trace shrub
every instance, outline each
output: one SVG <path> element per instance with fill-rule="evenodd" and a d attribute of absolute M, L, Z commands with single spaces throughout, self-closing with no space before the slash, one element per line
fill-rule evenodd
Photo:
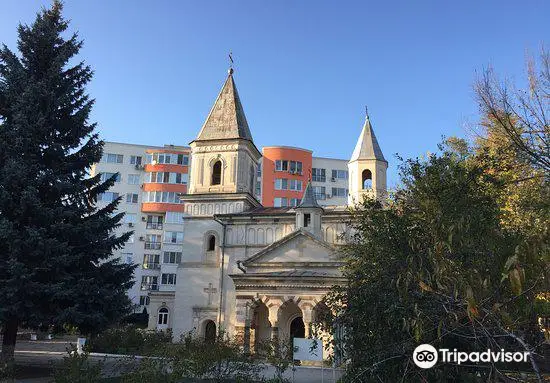
<path fill-rule="evenodd" d="M 54 383 L 95 383 L 101 380 L 102 370 L 102 362 L 92 363 L 88 360 L 89 354 L 87 353 L 78 354 L 74 345 L 73 344 L 69 350 L 68 348 L 68 356 L 63 358 L 63 361 L 61 365 L 55 368 L 54 373 Z"/>
<path fill-rule="evenodd" d="M 161 331 L 152 332 L 139 329 L 134 326 L 125 326 L 127 327 L 109 329 L 90 339 L 87 350 L 95 352 L 130 355 L 142 355 L 147 356 L 155 354 L 155 350 L 159 349 L 160 346 L 171 342 L 172 338 L 171 332 L 159 332 Z"/>

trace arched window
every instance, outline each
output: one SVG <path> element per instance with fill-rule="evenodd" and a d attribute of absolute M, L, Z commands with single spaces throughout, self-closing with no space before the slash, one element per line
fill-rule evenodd
<path fill-rule="evenodd" d="M 369 169 L 365 169 L 362 173 L 362 188 L 365 189 L 371 189 L 372 187 L 372 174 L 370 170 Z"/>
<path fill-rule="evenodd" d="M 216 243 L 216 239 L 214 235 L 210 235 L 208 238 L 207 247 L 207 251 L 214 251 L 215 249 Z"/>
<path fill-rule="evenodd" d="M 212 168 L 212 172 L 211 185 L 220 185 L 221 183 L 221 176 L 222 164 L 220 160 L 219 160 L 214 163 L 214 164 Z"/>
<path fill-rule="evenodd" d="M 168 319 L 169 311 L 167 308 L 163 307 L 164 308 L 160 308 L 158 312 L 158 324 L 161 325 L 167 325 L 168 323 Z"/>

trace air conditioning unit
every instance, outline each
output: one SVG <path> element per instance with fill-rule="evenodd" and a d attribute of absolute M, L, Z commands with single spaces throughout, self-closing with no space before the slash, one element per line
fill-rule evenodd
<path fill-rule="evenodd" d="M 146 222 L 146 217 L 144 216 L 142 216 L 141 219 L 143 222 Z"/>
<path fill-rule="evenodd" d="M 334 177 L 332 177 L 331 180 L 331 182 L 336 182 L 336 178 Z"/>
<path fill-rule="evenodd" d="M 135 167 L 136 170 L 144 170 L 144 166 L 139 164 L 136 164 Z"/>
<path fill-rule="evenodd" d="M 128 222 L 128 227 L 133 227 L 134 225 L 134 224 L 130 222 L 129 224 Z"/>
<path fill-rule="evenodd" d="M 139 239 L 141 241 L 145 241 L 145 237 L 144 236 L 140 236 Z"/>

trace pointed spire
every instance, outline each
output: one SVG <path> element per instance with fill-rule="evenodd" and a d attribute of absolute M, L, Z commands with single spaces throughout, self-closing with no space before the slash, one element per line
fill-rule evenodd
<path fill-rule="evenodd" d="M 253 142 L 252 137 L 236 87 L 233 78 L 233 68 L 228 69 L 228 76 L 208 116 L 195 141 L 225 139 L 245 139 Z"/>
<path fill-rule="evenodd" d="M 350 162 L 360 159 L 373 159 L 382 161 L 386 161 L 378 143 L 371 124 L 369 117 L 367 113 L 364 125 L 351 158 Z"/>
<path fill-rule="evenodd" d="M 297 206 L 297 208 L 321 208 L 321 207 L 317 202 L 313 188 L 311 184 L 311 181 L 308 181 L 308 183 L 306 187 L 301 201 Z"/>

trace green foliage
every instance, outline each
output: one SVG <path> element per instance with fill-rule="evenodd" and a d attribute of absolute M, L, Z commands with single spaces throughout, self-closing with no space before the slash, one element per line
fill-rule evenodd
<path fill-rule="evenodd" d="M 501 180 L 473 159 L 471 153 L 459 142 L 453 142 L 454 151 L 441 146 L 442 155 L 430 155 L 426 160 L 408 160 L 401 166 L 402 188 L 384 205 L 377 201 L 367 200 L 353 212 L 353 239 L 343 250 L 346 262 L 344 269 L 349 284 L 335 290 L 326 300 L 335 312 L 339 312 L 338 322 L 345 328 L 346 351 L 351 363 L 346 378 L 351 381 L 416 381 L 485 379 L 499 373 L 491 368 L 456 367 L 450 364 L 439 364 L 427 371 L 414 367 L 412 353 L 417 344 L 428 343 L 436 347 L 472 351 L 485 350 L 489 347 L 524 350 L 518 339 L 541 340 L 540 330 L 534 326 L 533 306 L 535 294 L 548 288 L 546 274 L 548 267 L 540 256 L 541 245 L 526 247 L 526 236 L 519 231 L 508 229 L 502 222 Z"/>
<path fill-rule="evenodd" d="M 183 336 L 180 342 L 169 346 L 163 351 L 164 355 L 171 359 L 171 366 L 174 375 L 179 378 L 197 378 L 210 380 L 216 382 L 223 382 L 231 379 L 240 382 L 255 382 L 260 381 L 260 374 L 262 367 L 254 363 L 250 356 L 243 353 L 240 344 L 221 335 L 217 337 L 214 341 L 208 342 L 200 338 L 194 337 L 190 334 Z"/>
<path fill-rule="evenodd" d="M 131 372 L 123 375 L 121 379 L 122 383 L 158 382 L 169 383 L 181 381 L 176 378 L 174 374 L 169 373 L 167 360 L 156 358 L 145 358 L 140 361 L 138 365 L 131 369 Z"/>
<path fill-rule="evenodd" d="M 76 347 L 72 346 L 72 348 L 68 350 L 68 356 L 64 357 L 61 365 L 56 367 L 54 373 L 54 383 L 95 383 L 102 380 L 102 363 L 100 362 L 93 363 L 89 361 L 89 354 L 87 353 L 78 354 L 76 351 Z"/>
<path fill-rule="evenodd" d="M 69 23 L 62 18 L 62 3 L 56 0 L 51 9 L 42 9 L 31 26 L 19 25 L 18 55 L 4 46 L 0 49 L 0 297 L 0 323 L 4 324 L 4 339 L 13 339 L 18 326 L 30 327 L 73 325 L 85 334 L 97 332 L 126 315 L 132 306 L 125 292 L 132 284 L 133 265 L 127 265 L 112 257 L 112 251 L 124 245 L 131 233 L 115 234 L 124 214 L 116 214 L 117 200 L 101 207 L 97 205 L 98 196 L 113 186 L 115 177 L 102 182 L 99 175 L 89 178 L 90 167 L 101 159 L 103 143 L 94 132 L 96 125 L 88 120 L 94 102 L 86 93 L 86 86 L 92 77 L 92 69 L 76 58 L 83 42 L 74 34 L 65 37 Z"/>
<path fill-rule="evenodd" d="M 275 375 L 268 381 L 275 383 L 283 383 L 288 382 L 288 379 L 284 378 L 284 373 L 290 368 L 294 368 L 293 361 L 293 353 L 294 351 L 292 341 L 282 342 L 278 340 L 269 340 L 262 343 L 258 346 L 257 353 L 271 365 L 275 368 Z"/>
<path fill-rule="evenodd" d="M 134 326 L 129 326 L 125 327 L 108 329 L 90 339 L 87 347 L 92 352 L 108 353 L 113 354 L 135 355 L 148 356 L 157 354 L 159 349 L 165 345 L 171 343 L 172 339 L 172 335 L 170 331 L 148 331 L 140 329 Z"/>

